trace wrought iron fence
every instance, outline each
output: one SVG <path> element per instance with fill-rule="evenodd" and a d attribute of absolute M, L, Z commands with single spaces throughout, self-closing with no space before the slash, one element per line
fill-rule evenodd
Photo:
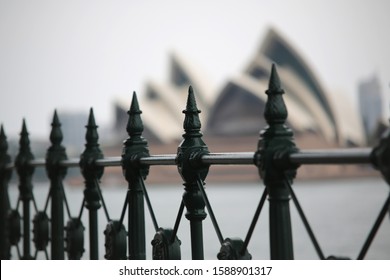
<path fill-rule="evenodd" d="M 292 131 L 286 126 L 287 112 L 282 95 L 284 94 L 276 69 L 273 64 L 270 78 L 264 115 L 268 125 L 260 134 L 257 151 L 238 153 L 211 153 L 202 139 L 201 124 L 193 90 L 189 88 L 184 121 L 183 139 L 175 154 L 150 155 L 147 142 L 142 135 L 144 129 L 137 97 L 134 93 L 130 108 L 127 129 L 129 137 L 124 142 L 123 151 L 120 157 L 105 157 L 99 147 L 97 126 L 91 109 L 86 130 L 86 143 L 84 151 L 79 158 L 68 158 L 62 143 L 61 123 L 55 111 L 50 136 L 51 143 L 45 158 L 34 158 L 25 122 L 22 127 L 19 152 L 13 162 L 7 152 L 8 146 L 3 126 L 0 135 L 0 247 L 1 259 L 10 259 L 12 247 L 16 247 L 18 259 L 36 259 L 38 252 L 44 252 L 47 259 L 80 259 L 85 251 L 84 237 L 85 227 L 81 220 L 85 208 L 88 212 L 89 251 L 91 259 L 99 259 L 99 249 L 98 211 L 102 208 L 109 222 L 104 232 L 105 259 L 146 259 L 145 220 L 145 203 L 150 213 L 155 232 L 152 244 L 152 259 L 181 259 L 181 244 L 177 234 L 184 211 L 190 227 L 192 260 L 204 259 L 203 231 L 202 224 L 208 213 L 221 245 L 217 259 L 252 259 L 247 248 L 267 197 L 269 202 L 270 259 L 294 259 L 290 211 L 290 198 L 295 205 L 320 259 L 335 258 L 325 256 L 292 187 L 299 166 L 305 164 L 371 164 L 382 174 L 385 181 L 390 185 L 390 130 L 375 148 L 319 150 L 300 150 L 294 143 Z M 204 187 L 209 169 L 213 165 L 253 165 L 257 167 L 265 187 L 245 238 L 225 238 L 221 231 Z M 184 192 L 173 228 L 159 227 L 145 184 L 151 166 L 166 165 L 176 166 L 183 180 Z M 128 186 L 125 202 L 119 219 L 115 220 L 110 218 L 100 187 L 100 180 L 107 166 L 121 167 Z M 80 168 L 85 181 L 84 195 L 78 216 L 71 216 L 67 198 L 64 191 L 63 181 L 69 168 Z M 43 210 L 39 210 L 34 197 L 33 176 L 35 167 L 45 167 L 50 181 L 50 188 Z M 390 206 L 390 195 L 386 200 L 357 258 L 364 258 Z M 13 170 L 17 173 L 19 180 L 19 195 L 15 209 L 11 207 L 8 190 L 9 181 Z M 64 217 L 66 213 L 69 219 L 66 223 Z"/>

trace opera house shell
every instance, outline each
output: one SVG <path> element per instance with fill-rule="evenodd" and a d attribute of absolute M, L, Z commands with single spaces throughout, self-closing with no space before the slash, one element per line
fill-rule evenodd
<path fill-rule="evenodd" d="M 336 108 L 330 94 L 324 88 L 308 64 L 293 46 L 277 32 L 273 29 L 269 29 L 261 45 L 243 72 L 234 77 L 229 79 L 225 86 L 218 92 L 210 88 L 202 75 L 183 58 L 175 54 L 171 55 L 169 82 L 163 83 L 147 82 L 145 91 L 138 95 L 144 126 L 144 137 L 151 141 L 167 143 L 181 139 L 183 116 L 182 112 L 186 102 L 188 86 L 192 85 L 195 91 L 198 108 L 202 111 L 200 115 L 204 134 L 212 137 L 244 137 L 250 135 L 258 136 L 260 129 L 264 128 L 266 124 L 263 113 L 267 96 L 264 92 L 267 88 L 272 63 L 276 63 L 283 88 L 286 93 L 284 97 L 288 112 L 288 124 L 294 131 L 296 137 L 310 135 L 332 145 L 363 145 L 362 127 L 357 113 L 348 102 L 337 102 L 341 108 Z M 116 128 L 119 133 L 126 126 L 129 104 L 128 100 L 124 102 L 119 100 L 116 104 Z"/>

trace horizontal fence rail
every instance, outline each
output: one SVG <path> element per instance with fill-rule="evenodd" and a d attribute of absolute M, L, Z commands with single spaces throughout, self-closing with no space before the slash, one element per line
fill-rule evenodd
<path fill-rule="evenodd" d="M 288 159 L 290 163 L 299 164 L 304 164 L 308 165 L 313 164 L 372 164 L 371 155 L 372 149 L 364 148 L 359 149 L 304 150 L 290 154 Z M 217 165 L 250 165 L 255 163 L 260 160 L 260 156 L 253 152 L 238 152 L 236 153 L 212 153 L 202 156 L 200 160 L 202 164 Z M 147 166 L 171 166 L 176 165 L 177 154 L 168 154 L 164 155 L 155 155 L 139 158 L 139 164 Z M 106 158 L 94 161 L 96 166 L 107 167 L 117 167 L 122 165 L 122 157 L 106 157 Z M 68 168 L 79 167 L 79 158 L 73 158 L 62 161 L 59 161 L 59 166 Z M 45 159 L 36 159 L 28 162 L 28 165 L 32 167 L 45 167 L 46 163 Z M 12 163 L 4 167 L 5 170 L 11 170 L 15 168 L 14 164 Z"/>
<path fill-rule="evenodd" d="M 252 152 L 211 153 L 202 139 L 201 125 L 193 91 L 190 87 L 185 111 L 183 140 L 174 154 L 149 155 L 148 142 L 142 137 L 143 127 L 138 101 L 135 92 L 128 112 L 129 120 L 126 129 L 129 136 L 124 142 L 122 155 L 117 157 L 105 157 L 99 147 L 97 128 L 91 108 L 87 126 L 85 150 L 79 158 L 68 158 L 65 149 L 61 144 L 62 138 L 61 126 L 56 111 L 53 119 L 50 137 L 51 144 L 45 158 L 35 158 L 31 150 L 25 121 L 22 127 L 19 152 L 13 162 L 7 152 L 8 146 L 2 125 L 0 136 L 0 247 L 1 259 L 11 259 L 11 249 L 15 247 L 19 259 L 36 259 L 38 252 L 44 252 L 46 259 L 81 259 L 85 250 L 84 235 L 88 227 L 90 259 L 99 259 L 99 251 L 98 211 L 102 208 L 108 223 L 104 232 L 105 259 L 146 259 L 145 220 L 145 204 L 150 215 L 155 232 L 152 244 L 152 259 L 181 259 L 181 242 L 177 235 L 183 214 L 189 222 L 192 259 L 204 259 L 203 222 L 209 216 L 221 246 L 217 259 L 252 259 L 248 246 L 267 197 L 269 202 L 269 238 L 271 259 L 294 259 L 290 206 L 290 198 L 295 206 L 319 258 L 324 259 L 337 259 L 337 256 L 325 256 L 312 228 L 294 191 L 293 181 L 301 165 L 325 164 L 370 164 L 380 172 L 390 186 L 390 130 L 386 133 L 375 148 L 300 150 L 295 146 L 292 131 L 286 126 L 287 112 L 283 99 L 277 70 L 273 64 L 270 78 L 264 115 L 268 126 L 261 131 L 257 150 Z M 224 237 L 204 186 L 209 170 L 212 165 L 250 165 L 256 167 L 265 186 L 248 231 L 244 239 Z M 147 177 L 152 166 L 176 166 L 185 186 L 173 228 L 167 228 L 159 226 L 146 186 Z M 101 191 L 100 182 L 105 167 L 120 167 L 128 186 L 123 207 L 119 219 L 112 219 Z M 64 190 L 63 181 L 69 168 L 79 168 L 84 179 L 84 195 L 80 209 L 70 209 Z M 45 168 L 50 182 L 50 187 L 43 210 L 39 210 L 35 200 L 32 179 L 35 168 Z M 357 257 L 363 260 L 390 207 L 390 195 L 385 201 Z M 12 172 L 17 172 L 19 179 L 19 197 L 15 208 L 11 208 L 8 187 Z M 88 211 L 88 226 L 83 225 L 81 217 Z"/>
<path fill-rule="evenodd" d="M 371 154 L 373 149 L 367 148 L 352 148 L 348 149 L 337 149 L 315 150 L 303 150 L 290 154 L 288 159 L 290 163 L 297 164 L 355 164 L 368 164 L 372 163 Z M 255 163 L 260 160 L 260 155 L 253 152 L 232 152 L 230 153 L 211 153 L 203 155 L 199 158 L 202 164 L 217 165 L 250 165 Z M 153 155 L 146 157 L 140 157 L 138 160 L 141 165 L 150 166 L 176 166 L 177 156 L 176 154 L 167 154 L 163 155 Z M 106 157 L 102 159 L 98 159 L 93 163 L 97 166 L 106 167 L 113 167 L 122 166 L 122 157 Z M 79 167 L 79 158 L 72 158 L 57 162 L 59 166 L 66 167 Z M 30 166 L 35 167 L 46 167 L 46 159 L 34 159 L 26 163 Z M 12 163 L 7 165 L 4 169 L 12 169 L 15 167 Z"/>
<path fill-rule="evenodd" d="M 371 164 L 371 155 L 372 149 L 366 148 L 351 148 L 349 149 L 319 150 L 301 151 L 296 153 L 292 153 L 289 157 L 290 162 L 300 164 Z"/>

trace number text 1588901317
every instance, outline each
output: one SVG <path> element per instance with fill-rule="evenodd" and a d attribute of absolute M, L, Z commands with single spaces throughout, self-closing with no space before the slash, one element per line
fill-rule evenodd
<path fill-rule="evenodd" d="M 221 275 L 228 276 L 230 275 L 233 276 L 245 275 L 250 276 L 265 276 L 270 275 L 271 271 L 272 271 L 272 267 L 265 267 L 255 266 L 251 267 L 241 266 L 228 266 L 224 267 L 223 266 L 219 267 L 213 267 L 213 275 L 218 276 L 223 276 Z"/>

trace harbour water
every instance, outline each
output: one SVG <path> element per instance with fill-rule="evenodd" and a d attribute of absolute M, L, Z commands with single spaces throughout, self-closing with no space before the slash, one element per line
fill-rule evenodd
<path fill-rule="evenodd" d="M 383 205 L 389 194 L 390 188 L 382 179 L 378 178 L 340 179 L 317 181 L 299 181 L 294 183 L 293 188 L 325 256 L 333 255 L 343 257 L 356 258 L 360 251 Z M 224 238 L 245 238 L 264 189 L 260 182 L 251 184 L 206 184 L 206 191 L 215 215 Z M 159 227 L 173 228 L 180 204 L 183 192 L 183 186 L 179 183 L 168 185 L 146 185 Z M 291 200 L 291 212 L 293 232 L 294 258 L 299 259 L 319 259 L 315 249 Z M 249 252 L 253 259 L 270 259 L 268 224 L 268 203 L 264 206 L 248 247 Z M 390 259 L 390 212 L 385 218 L 367 254 L 365 259 Z M 126 182 L 121 186 L 102 187 L 103 197 L 108 210 L 110 220 L 119 220 L 127 192 Z M 220 248 L 220 244 L 210 219 L 208 216 L 203 224 L 205 259 L 215 259 Z M 83 187 L 71 187 L 65 185 L 65 191 L 72 216 L 78 216 L 83 197 Z M 191 259 L 189 221 L 183 216 L 179 227 L 178 236 L 182 243 L 181 248 L 182 259 Z M 39 211 L 43 209 L 49 188 L 48 183 L 34 184 L 34 193 Z M 152 248 L 150 244 L 155 231 L 145 203 L 147 259 L 151 259 Z M 99 212 L 100 244 L 99 251 L 100 257 L 104 259 L 104 237 L 103 232 L 107 223 L 107 218 L 102 208 Z M 88 210 L 84 209 L 82 218 L 85 228 L 85 248 L 84 259 L 89 259 L 88 246 Z M 9 186 L 11 207 L 15 207 L 18 193 L 17 186 Z M 39 252 L 38 257 L 45 258 L 44 252 Z M 14 258 L 17 250 L 13 250 Z M 65 221 L 69 220 L 66 213 Z M 50 204 L 47 212 L 50 213 Z"/>

